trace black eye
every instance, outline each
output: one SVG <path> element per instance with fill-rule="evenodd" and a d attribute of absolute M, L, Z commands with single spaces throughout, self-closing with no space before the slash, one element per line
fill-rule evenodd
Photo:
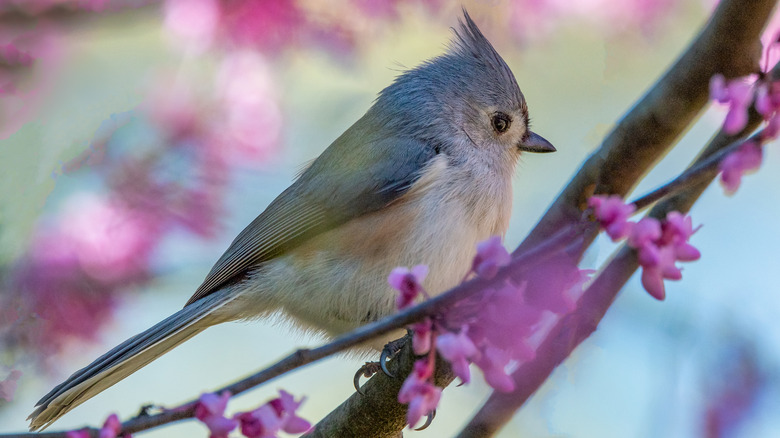
<path fill-rule="evenodd" d="M 494 129 L 497 133 L 502 133 L 506 132 L 509 128 L 511 124 L 511 118 L 507 115 L 503 113 L 498 112 L 498 113 L 493 114 L 491 122 Z"/>

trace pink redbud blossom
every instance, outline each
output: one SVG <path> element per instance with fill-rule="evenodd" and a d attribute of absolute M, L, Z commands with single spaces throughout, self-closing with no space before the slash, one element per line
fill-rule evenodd
<path fill-rule="evenodd" d="M 23 373 L 18 370 L 12 370 L 9 375 L 2 380 L 0 380 L 0 397 L 8 402 L 12 401 L 17 388 L 17 384 Z"/>
<path fill-rule="evenodd" d="M 463 383 L 468 383 L 470 379 L 469 365 L 470 361 L 478 352 L 474 344 L 466 334 L 466 328 L 464 327 L 457 333 L 448 332 L 440 335 L 437 338 L 436 346 L 442 357 L 452 365 L 453 372 L 460 378 Z"/>
<path fill-rule="evenodd" d="M 422 355 L 428 352 L 431 348 L 432 336 L 432 330 L 433 326 L 432 321 L 428 318 L 423 320 L 412 325 L 411 328 L 413 332 L 412 342 L 413 350 L 416 355 Z"/>
<path fill-rule="evenodd" d="M 733 82 L 729 89 L 731 99 L 729 111 L 724 122 L 724 131 L 728 134 L 732 135 L 738 133 L 744 129 L 747 124 L 748 118 L 748 109 L 752 100 L 753 92 L 751 85 L 743 82 Z"/>
<path fill-rule="evenodd" d="M 89 429 L 86 428 L 78 430 L 66 432 L 65 437 L 68 438 L 90 438 L 90 434 Z"/>
<path fill-rule="evenodd" d="M 571 292 L 582 286 L 584 277 L 574 261 L 566 254 L 562 252 L 539 264 L 524 276 L 526 284 L 524 294 L 525 301 L 528 305 L 553 312 L 557 314 L 564 314 L 570 312 L 576 307 Z"/>
<path fill-rule="evenodd" d="M 762 83 L 757 87 L 756 92 L 756 96 L 755 107 L 756 111 L 764 117 L 768 118 L 774 110 L 768 84 Z"/>
<path fill-rule="evenodd" d="M 627 244 L 637 251 L 637 260 L 642 269 L 642 286 L 654 297 L 660 300 L 665 298 L 664 279 L 677 280 L 681 279 L 681 271 L 676 265 L 676 261 L 692 261 L 700 258 L 700 252 L 688 242 L 692 234 L 696 231 L 693 227 L 691 218 L 678 212 L 670 212 L 663 222 L 647 216 L 636 223 L 626 220 L 634 210 L 632 206 L 625 206 L 618 196 L 595 196 L 590 198 L 589 205 L 594 208 L 594 213 L 604 228 L 618 224 L 623 225 L 619 230 L 607 231 L 613 239 L 627 238 Z M 712 82 L 713 94 L 716 98 L 727 92 L 722 89 L 721 78 L 715 77 Z M 530 303 L 534 302 L 528 299 L 534 296 L 533 291 L 540 288 L 534 285 L 533 276 L 528 276 L 528 292 L 525 299 Z M 579 270 L 579 281 L 572 281 L 573 284 L 580 288 L 587 277 Z M 545 274 L 543 278 L 560 278 L 561 274 L 555 275 Z M 560 309 L 548 308 L 557 313 L 561 313 L 566 310 L 564 306 Z M 565 298 L 569 295 L 557 294 Z M 550 295 L 543 292 L 542 296 Z M 557 286 L 554 290 L 561 289 Z"/>
<path fill-rule="evenodd" d="M 663 300 L 665 297 L 665 288 L 662 275 L 660 275 L 659 271 L 651 268 L 643 268 L 641 276 L 641 282 L 644 288 L 650 295 L 658 300 Z"/>
<path fill-rule="evenodd" d="M 282 49 L 299 40 L 301 35 L 305 33 L 307 24 L 305 13 L 299 4 L 300 2 L 285 0 L 245 0 L 237 2 L 222 2 L 222 12 L 219 25 L 220 29 L 228 39 L 239 45 L 249 46 L 261 52 L 269 52 Z"/>
<path fill-rule="evenodd" d="M 732 135 L 738 133 L 746 126 L 748 118 L 747 112 L 752 100 L 754 93 L 753 85 L 740 80 L 727 82 L 723 76 L 718 74 L 712 77 L 710 81 L 710 93 L 711 97 L 721 103 L 725 103 L 729 104 L 729 109 L 724 124 L 724 131 L 728 134 Z"/>
<path fill-rule="evenodd" d="M 235 420 L 229 419 L 224 417 L 224 413 L 231 395 L 229 392 L 225 391 L 219 396 L 213 393 L 206 393 L 201 395 L 195 407 L 195 414 L 196 418 L 205 424 L 208 428 L 210 432 L 210 438 L 227 438 L 230 431 L 236 428 L 237 424 Z"/>
<path fill-rule="evenodd" d="M 0 45 L 0 61 L 1 61 L 8 66 L 28 66 L 33 63 L 34 59 L 30 54 L 20 50 L 13 44 Z"/>
<path fill-rule="evenodd" d="M 389 285 L 400 292 L 400 294 L 396 301 L 397 307 L 401 310 L 413 305 L 414 301 L 419 293 L 425 292 L 421 284 L 427 276 L 429 270 L 426 265 L 417 265 L 410 270 L 405 267 L 398 267 L 393 270 L 388 277 L 388 281 Z"/>
<path fill-rule="evenodd" d="M 514 390 L 514 382 L 505 370 L 510 360 L 510 355 L 505 351 L 489 346 L 483 351 L 481 356 L 477 358 L 474 362 L 482 371 L 486 381 L 490 386 L 499 391 L 504 392 L 510 392 Z"/>
<path fill-rule="evenodd" d="M 664 279 L 679 280 L 682 276 L 681 270 L 676 266 L 676 261 L 692 261 L 700 258 L 700 252 L 687 241 L 697 231 L 693 227 L 691 218 L 678 212 L 670 212 L 663 222 L 648 217 L 644 218 L 637 223 L 628 237 L 628 245 L 636 249 L 638 262 L 643 269 L 641 279 L 643 287 L 656 299 L 663 300 L 665 295 Z"/>
<path fill-rule="evenodd" d="M 729 96 L 728 91 L 726 87 L 726 81 L 724 76 L 720 74 L 715 74 L 710 80 L 709 86 L 710 94 L 710 98 L 717 101 L 721 103 L 725 103 L 729 101 Z"/>
<path fill-rule="evenodd" d="M 476 345 L 481 346 L 484 341 L 503 349 L 515 351 L 517 358 L 527 358 L 529 353 L 533 355 L 527 348 L 524 340 L 533 330 L 533 326 L 537 324 L 543 313 L 541 308 L 529 305 L 526 301 L 527 281 L 517 287 L 511 281 L 506 281 L 500 288 L 490 291 L 487 297 L 487 302 L 483 304 L 479 311 L 477 320 L 469 324 L 468 335 Z"/>
<path fill-rule="evenodd" d="M 118 418 L 117 414 L 111 414 L 106 420 L 101 428 L 99 432 L 99 438 L 116 438 L 119 433 L 121 429 L 121 423 Z"/>
<path fill-rule="evenodd" d="M 766 125 L 762 132 L 761 138 L 766 141 L 776 139 L 780 133 L 780 111 L 773 114 L 768 120 Z"/>
<path fill-rule="evenodd" d="M 165 25 L 173 34 L 190 43 L 197 49 L 206 49 L 211 42 L 217 29 L 220 14 L 218 1 L 214 0 L 167 0 L 164 5 Z"/>
<path fill-rule="evenodd" d="M 296 402 L 291 394 L 283 390 L 280 390 L 280 397 L 270 402 L 271 406 L 275 409 L 277 413 L 283 420 L 282 430 L 292 434 L 305 432 L 311 427 L 310 423 L 296 414 L 297 410 L 305 400 L 305 396 L 301 398 Z"/>
<path fill-rule="evenodd" d="M 727 193 L 732 194 L 740 187 L 742 176 L 747 172 L 755 170 L 759 168 L 761 164 L 763 152 L 762 147 L 750 141 L 743 144 L 736 150 L 723 159 L 720 164 L 721 178 L 721 183 L 724 187 Z"/>
<path fill-rule="evenodd" d="M 644 217 L 632 228 L 632 233 L 628 236 L 628 244 L 635 248 L 640 248 L 648 244 L 652 244 L 660 238 L 662 234 L 660 222 L 656 219 L 651 217 Z"/>
<path fill-rule="evenodd" d="M 763 140 L 771 140 L 776 138 L 780 133 L 780 81 L 774 81 L 772 82 L 763 82 L 757 87 L 756 94 L 755 108 L 762 116 L 767 123 L 761 134 Z"/>
<path fill-rule="evenodd" d="M 442 390 L 431 383 L 429 381 L 433 371 L 431 363 L 426 358 L 415 362 L 413 371 L 404 382 L 399 392 L 398 399 L 399 403 L 408 404 L 407 419 L 407 423 L 412 427 L 417 424 L 423 415 L 426 415 L 435 410 L 439 402 Z"/>
<path fill-rule="evenodd" d="M 270 404 L 265 404 L 252 411 L 240 413 L 233 418 L 240 423 L 241 434 L 249 438 L 269 438 L 276 437 L 281 428 L 282 419 L 279 418 L 274 409 Z"/>
<path fill-rule="evenodd" d="M 214 146 L 218 148 L 218 153 L 234 163 L 244 166 L 266 162 L 274 155 L 281 143 L 283 123 L 283 114 L 277 94 L 277 81 L 273 76 L 272 69 L 268 62 L 256 51 L 229 52 L 222 62 L 217 76 L 216 91 L 219 97 L 218 124 L 223 128 L 213 131 Z M 264 28 L 269 23 L 257 24 Z"/>
<path fill-rule="evenodd" d="M 511 259 L 509 254 L 502 244 L 500 236 L 493 236 L 477 245 L 477 252 L 472 264 L 472 270 L 482 277 L 489 279 L 495 276 L 499 268 L 508 265 Z"/>
<path fill-rule="evenodd" d="M 675 260 L 673 250 L 670 246 L 657 247 L 657 256 L 653 263 L 649 263 L 643 264 L 640 256 L 640 264 L 643 268 L 641 279 L 643 287 L 650 295 L 659 300 L 665 299 L 665 289 L 663 281 L 665 279 L 677 280 L 681 279 L 681 270 L 675 266 Z"/>
<path fill-rule="evenodd" d="M 276 437 L 279 431 L 283 431 L 287 433 L 296 434 L 305 432 L 312 427 L 309 422 L 298 416 L 296 412 L 305 399 L 303 398 L 296 402 L 293 396 L 284 390 L 280 390 L 280 397 L 273 400 L 252 411 L 238 414 L 234 417 L 240 424 L 242 434 L 249 438 L 269 438 Z"/>
<path fill-rule="evenodd" d="M 616 241 L 625 237 L 630 233 L 633 223 L 628 221 L 629 217 L 634 213 L 636 207 L 632 204 L 625 204 L 622 198 L 617 195 L 606 196 L 602 195 L 590 197 L 588 202 L 589 206 L 593 208 L 595 216 L 612 240 Z"/>
<path fill-rule="evenodd" d="M 694 261 L 699 259 L 701 255 L 698 249 L 687 242 L 697 230 L 692 227 L 692 218 L 677 211 L 668 212 L 666 219 L 662 225 L 662 241 L 671 245 L 674 249 L 674 259 L 681 261 Z"/>
<path fill-rule="evenodd" d="M 692 225 L 692 218 L 677 211 L 672 211 L 667 214 L 666 219 L 662 225 L 662 241 L 668 243 L 676 244 L 687 241 L 695 232 Z"/>
<path fill-rule="evenodd" d="M 660 259 L 660 249 L 657 243 L 662 234 L 660 221 L 651 217 L 645 217 L 636 224 L 628 238 L 628 244 L 637 250 L 639 264 L 644 267 L 659 265 Z"/>

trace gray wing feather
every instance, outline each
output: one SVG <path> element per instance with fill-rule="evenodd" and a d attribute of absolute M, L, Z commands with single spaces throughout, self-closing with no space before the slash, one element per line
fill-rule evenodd
<path fill-rule="evenodd" d="M 436 154 L 435 147 L 416 139 L 395 137 L 374 141 L 359 141 L 365 131 L 353 126 L 338 139 L 309 166 L 295 182 L 270 204 L 267 209 L 239 234 L 208 274 L 203 283 L 187 303 L 187 306 L 208 295 L 253 267 L 299 245 L 313 236 L 336 227 L 355 217 L 383 208 L 403 194 L 419 177 L 425 166 Z"/>

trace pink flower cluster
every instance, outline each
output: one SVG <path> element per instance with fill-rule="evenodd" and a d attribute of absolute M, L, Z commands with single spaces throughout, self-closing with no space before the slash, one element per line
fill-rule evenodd
<path fill-rule="evenodd" d="M 329 43 L 340 48 L 349 46 L 354 38 L 344 28 L 309 9 L 304 2 L 292 0 L 165 0 L 166 25 L 176 37 L 199 49 L 203 49 L 214 43 L 219 44 L 226 48 L 241 47 L 253 48 L 266 53 L 275 52 L 304 43 L 313 44 Z M 352 8 L 353 15 L 357 9 Z"/>
<path fill-rule="evenodd" d="M 719 169 L 721 173 L 720 181 L 727 193 L 732 194 L 738 189 L 743 175 L 760 167 L 762 160 L 762 148 L 761 143 L 777 138 L 780 133 L 780 81 L 774 81 L 764 74 L 757 80 L 750 84 L 747 78 L 740 78 L 727 82 L 722 75 L 715 75 L 710 82 L 711 97 L 717 101 L 730 105 L 724 124 L 724 132 L 733 135 L 742 131 L 747 124 L 749 107 L 753 105 L 756 110 L 763 118 L 767 124 L 761 132 L 761 136 L 757 141 L 749 140 L 721 161 Z M 776 39 L 773 46 L 777 45 Z"/>
<path fill-rule="evenodd" d="M 411 269 L 400 267 L 395 268 L 390 274 L 388 278 L 388 282 L 392 287 L 400 292 L 396 302 L 398 309 L 402 310 L 413 305 L 418 295 L 424 293 L 424 289 L 421 285 L 429 271 L 427 265 L 417 265 Z"/>
<path fill-rule="evenodd" d="M 210 432 L 210 438 L 227 438 L 228 434 L 238 426 L 238 421 L 224 417 L 224 413 L 231 395 L 229 392 L 223 392 L 220 396 L 213 393 L 206 393 L 201 395 L 195 407 L 195 417 L 200 421 L 206 425 Z"/>
<path fill-rule="evenodd" d="M 773 80 L 769 73 L 770 54 L 780 45 L 780 32 L 776 32 L 770 39 L 766 35 L 761 39 L 766 40 L 765 64 L 757 79 L 753 77 L 743 77 L 728 81 L 720 74 L 714 75 L 710 81 L 710 95 L 713 100 L 729 106 L 723 127 L 725 134 L 736 135 L 746 127 L 748 120 L 748 112 L 751 106 L 761 115 L 766 124 L 757 141 L 749 140 L 720 162 L 721 176 L 720 180 L 727 193 L 732 194 L 739 188 L 743 174 L 760 168 L 762 157 L 762 143 L 777 138 L 780 133 L 780 81 Z"/>
<path fill-rule="evenodd" d="M 116 414 L 110 414 L 97 434 L 99 438 L 118 438 L 122 426 Z M 66 432 L 66 438 L 90 438 L 91 435 L 88 429 L 83 429 L 79 430 Z M 122 434 L 120 438 L 131 438 L 131 434 Z"/>
<path fill-rule="evenodd" d="M 564 24 L 576 20 L 589 24 L 596 30 L 612 36 L 627 32 L 636 35 L 637 29 L 647 35 L 652 35 L 663 21 L 673 13 L 680 0 L 626 0 L 618 2 L 607 0 L 553 0 L 539 1 L 509 1 L 510 30 L 516 33 L 522 40 L 545 38 L 552 34 Z"/>
<path fill-rule="evenodd" d="M 748 111 L 752 104 L 767 123 L 767 128 L 763 131 L 762 140 L 775 139 L 780 132 L 780 89 L 780 82 L 774 80 L 768 75 L 770 56 L 772 51 L 780 46 L 780 32 L 775 32 L 771 39 L 767 39 L 768 32 L 761 39 L 767 41 L 763 70 L 757 78 L 748 76 L 727 81 L 723 75 L 719 74 L 714 75 L 710 81 L 710 97 L 717 102 L 730 105 L 723 128 L 727 134 L 732 135 L 739 133 L 745 128 L 748 120 Z"/>
<path fill-rule="evenodd" d="M 223 392 L 220 396 L 208 393 L 201 396 L 195 407 L 195 416 L 209 428 L 211 438 L 227 438 L 231 431 L 239 427 L 242 435 L 248 438 L 274 438 L 281 432 L 296 434 L 305 432 L 311 428 L 310 423 L 297 415 L 297 411 L 304 400 L 295 401 L 293 396 L 285 391 L 280 390 L 280 396 L 252 411 L 239 413 L 232 418 L 225 418 L 224 413 L 231 395 L 227 392 Z"/>
<path fill-rule="evenodd" d="M 746 141 L 735 151 L 726 156 L 721 162 L 719 166 L 721 183 L 728 194 L 733 194 L 740 187 L 742 176 L 746 173 L 757 170 L 761 165 L 763 154 L 763 148 L 759 145 L 752 141 Z"/>
<path fill-rule="evenodd" d="M 141 286 L 153 276 L 153 254 L 168 235 L 183 230 L 196 238 L 211 238 L 216 234 L 228 175 L 233 166 L 253 166 L 265 162 L 277 151 L 281 133 L 281 113 L 269 68 L 257 55 L 228 55 L 216 80 L 215 95 L 210 98 L 196 95 L 183 81 L 161 81 L 137 112 L 113 116 L 103 123 L 89 149 L 62 168 L 71 177 L 79 173 L 98 177 L 103 186 L 100 193 L 73 195 L 62 202 L 60 212 L 48 217 L 35 228 L 29 250 L 11 269 L 9 293 L 0 295 L 0 308 L 13 314 L 0 320 L 0 347 L 18 352 L 39 353 L 38 357 L 47 357 L 59 350 L 65 338 L 90 339 L 111 315 L 120 295 L 134 286 Z M 138 139 L 140 144 L 128 144 L 127 138 Z"/>
<path fill-rule="evenodd" d="M 710 94 L 711 98 L 721 103 L 729 105 L 729 109 L 725 119 L 723 129 L 727 134 L 732 135 L 739 133 L 746 125 L 748 121 L 748 110 L 753 101 L 755 91 L 753 85 L 749 83 L 744 79 L 740 79 L 727 82 L 722 75 L 718 74 L 711 78 L 710 83 Z"/>
<path fill-rule="evenodd" d="M 471 380 L 469 365 L 474 362 L 481 370 L 488 384 L 499 391 L 508 392 L 514 390 L 514 382 L 508 372 L 509 365 L 534 358 L 535 351 L 530 339 L 545 313 L 562 314 L 574 309 L 573 298 L 587 278 L 587 272 L 579 270 L 574 262 L 561 254 L 536 264 L 525 272 L 521 283 L 517 285 L 510 279 L 506 279 L 479 295 L 462 301 L 444 314 L 434 318 L 428 318 L 413 325 L 413 349 L 416 355 L 428 355 L 415 363 L 414 370 L 405 382 L 399 394 L 399 402 L 409 404 L 407 423 L 414 426 L 422 417 L 436 408 L 441 392 L 431 381 L 434 369 L 434 355 L 436 351 L 450 363 L 455 374 L 466 384 Z M 511 258 L 498 236 L 479 244 L 470 273 L 488 279 L 495 277 L 499 269 L 510 264 Z M 408 305 L 416 296 L 411 295 L 416 291 L 423 293 L 422 278 L 400 267 L 389 283 L 402 293 L 399 302 Z M 398 273 L 403 273 L 404 283 L 398 281 Z"/>
<path fill-rule="evenodd" d="M 698 260 L 701 253 L 687 241 L 698 230 L 693 228 L 691 217 L 677 212 L 669 212 L 663 222 L 651 217 L 646 217 L 635 223 L 626 219 L 636 210 L 632 204 L 626 205 L 619 196 L 612 196 L 595 196 L 590 198 L 589 205 L 593 208 L 595 216 L 612 240 L 616 241 L 627 238 L 627 244 L 637 251 L 638 261 L 643 270 L 641 280 L 644 288 L 656 299 L 663 300 L 665 295 L 664 279 L 679 280 L 683 277 L 681 271 L 675 264 L 679 261 L 684 262 Z"/>
<path fill-rule="evenodd" d="M 145 284 L 153 275 L 152 256 L 166 236 L 182 228 L 198 238 L 211 238 L 216 231 L 221 186 L 216 185 L 213 177 L 197 178 L 189 186 L 165 177 L 168 170 L 163 167 L 166 158 L 179 155 L 182 151 L 174 148 L 151 154 L 153 158 L 118 156 L 108 149 L 93 149 L 91 170 L 99 171 L 109 189 L 107 194 L 76 194 L 64 199 L 59 214 L 45 218 L 35 228 L 28 252 L 12 266 L 9 275 L 8 293 L 0 296 L 0 307 L 13 312 L 0 321 L 0 346 L 9 350 L 20 349 L 44 359 L 57 352 L 67 338 L 93 339 L 100 326 L 109 319 L 120 295 L 131 288 Z"/>
<path fill-rule="evenodd" d="M 431 382 L 434 368 L 431 360 L 423 359 L 415 362 L 413 370 L 404 382 L 399 392 L 398 399 L 399 403 L 408 404 L 407 419 L 407 423 L 413 427 L 419 422 L 423 415 L 427 415 L 434 411 L 438 405 L 442 390 Z"/>

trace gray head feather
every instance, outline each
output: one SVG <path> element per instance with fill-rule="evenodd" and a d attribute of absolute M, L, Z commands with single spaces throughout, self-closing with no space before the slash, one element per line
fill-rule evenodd
<path fill-rule="evenodd" d="M 460 129 L 465 119 L 473 119 L 481 116 L 487 108 L 514 110 L 526 115 L 527 111 L 525 100 L 510 69 L 464 9 L 464 20 L 459 22 L 459 28 L 455 30 L 455 37 L 450 43 L 448 52 L 402 74 L 389 86 L 381 92 L 370 112 L 374 119 L 393 132 L 424 140 L 448 138 L 452 136 L 453 128 Z"/>
<path fill-rule="evenodd" d="M 501 91 L 507 93 L 516 102 L 525 104 L 524 99 L 514 76 L 509 67 L 482 33 L 465 9 L 463 10 L 465 22 L 459 20 L 460 30 L 454 30 L 457 38 L 452 42 L 450 50 L 462 59 L 474 58 L 470 63 L 476 64 L 487 76 L 484 85 L 487 90 L 494 89 L 496 83 L 503 85 Z"/>

